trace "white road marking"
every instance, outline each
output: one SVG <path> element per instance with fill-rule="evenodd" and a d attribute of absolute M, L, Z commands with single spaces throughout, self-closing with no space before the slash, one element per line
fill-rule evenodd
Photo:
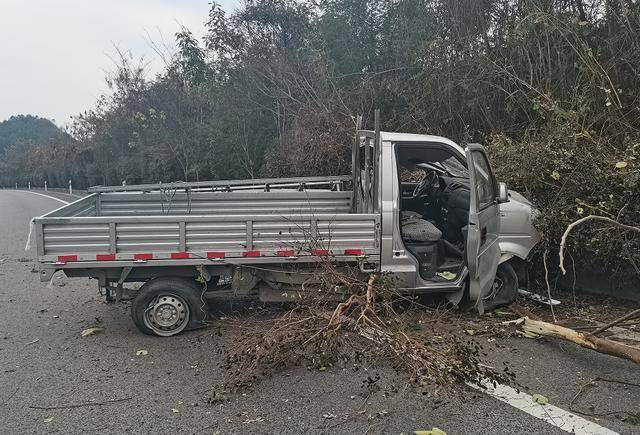
<path fill-rule="evenodd" d="M 467 383 L 471 387 L 481 391 L 528 414 L 540 419 L 564 431 L 578 435 L 618 435 L 618 433 L 599 425 L 573 413 L 564 410 L 551 404 L 543 405 L 536 403 L 530 395 L 518 391 L 511 387 L 499 384 L 496 388 L 490 382 L 483 382 L 484 388 L 476 384 Z"/>
<path fill-rule="evenodd" d="M 40 193 L 27 190 L 12 190 L 18 192 L 22 192 L 29 193 L 41 196 L 57 201 L 66 205 L 67 204 L 69 204 L 69 202 L 68 202 L 52 196 Z"/>

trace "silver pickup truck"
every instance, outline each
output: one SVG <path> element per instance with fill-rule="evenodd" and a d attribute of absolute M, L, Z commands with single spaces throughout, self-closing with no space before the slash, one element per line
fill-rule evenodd
<path fill-rule="evenodd" d="M 450 140 L 435 136 L 358 130 L 353 149 L 353 175 L 345 176 L 200 182 L 90 188 L 90 195 L 34 220 L 40 278 L 48 282 L 56 271 L 63 270 L 67 276 L 97 278 L 99 288 L 109 302 L 127 296 L 132 298 L 131 313 L 134 323 L 143 333 L 168 336 L 203 325 L 208 315 L 204 299 L 214 291 L 256 296 L 265 301 L 290 301 L 318 291 L 317 273 L 323 262 L 365 277 L 373 272 L 392 275 L 399 291 L 411 294 L 442 293 L 453 303 L 474 306 L 481 312 L 512 301 L 526 276 L 525 260 L 541 237 L 532 225 L 534 209 L 523 197 L 496 182 L 483 147 L 472 143 L 463 148 Z M 126 287 L 132 281 L 144 283 L 138 290 Z M 339 286 L 334 286 L 335 297 L 341 297 Z M 222 276 L 227 286 L 217 284 Z"/>

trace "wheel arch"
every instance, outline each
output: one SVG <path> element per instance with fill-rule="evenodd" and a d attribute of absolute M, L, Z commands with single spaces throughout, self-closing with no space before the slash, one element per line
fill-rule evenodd
<path fill-rule="evenodd" d="M 503 252 L 499 261 L 499 264 L 507 263 L 511 265 L 515 271 L 517 275 L 518 279 L 518 284 L 519 288 L 529 289 L 529 267 L 530 263 L 527 257 L 522 257 L 516 253 L 503 251 Z"/>

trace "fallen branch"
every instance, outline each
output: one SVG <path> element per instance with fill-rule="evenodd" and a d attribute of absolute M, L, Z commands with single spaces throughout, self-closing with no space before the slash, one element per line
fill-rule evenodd
<path fill-rule="evenodd" d="M 551 302 L 552 300 L 550 284 L 549 279 L 549 273 L 547 263 L 547 258 L 548 250 L 545 250 L 544 253 L 543 257 L 543 261 L 545 273 L 545 280 L 547 288 L 547 292 L 548 300 L 550 301 L 549 305 L 553 319 L 554 322 L 557 322 L 557 320 L 553 306 Z"/>
<path fill-rule="evenodd" d="M 521 306 L 517 303 L 514 303 L 508 308 L 512 311 L 518 315 L 523 318 L 528 318 L 533 319 L 538 321 L 539 317 L 526 308 Z"/>
<path fill-rule="evenodd" d="M 621 223 L 611 218 L 602 216 L 594 215 L 589 215 L 570 224 L 566 229 L 561 239 L 559 251 L 559 267 L 563 274 L 566 275 L 566 271 L 564 267 L 564 252 L 567 238 L 570 232 L 577 226 L 583 223 L 588 221 L 593 220 L 603 221 L 611 224 L 621 229 L 633 231 L 640 232 L 640 227 L 633 226 Z"/>
<path fill-rule="evenodd" d="M 594 350 L 598 352 L 615 356 L 630 360 L 636 363 L 640 364 L 640 349 L 629 346 L 609 340 L 600 338 L 591 334 L 585 334 L 572 329 L 542 321 L 529 319 L 525 317 L 522 327 L 524 331 L 544 336 L 549 336 L 566 340 L 577 344 L 583 347 Z"/>
<path fill-rule="evenodd" d="M 636 316 L 640 315 L 640 309 L 638 309 L 628 313 L 627 314 L 600 327 L 591 332 L 591 335 L 596 335 L 603 332 L 608 329 L 626 320 L 635 318 Z"/>
<path fill-rule="evenodd" d="M 512 383 L 515 375 L 508 369 L 498 370 L 482 362 L 484 356 L 481 346 L 464 335 L 419 327 L 423 313 L 431 311 L 433 317 L 441 315 L 438 310 L 431 310 L 406 297 L 397 297 L 394 286 L 383 276 L 376 275 L 364 276 L 335 269 L 328 265 L 322 271 L 325 278 L 329 276 L 334 279 L 324 281 L 324 288 L 333 289 L 338 281 L 352 293 L 340 303 L 323 298 L 320 291 L 318 297 L 299 301 L 299 305 L 273 320 L 271 327 L 265 328 L 263 324 L 252 334 L 246 334 L 224 355 L 223 366 L 228 372 L 227 380 L 222 387 L 224 391 L 233 391 L 253 385 L 258 379 L 290 366 L 302 366 L 324 371 L 330 366 L 352 359 L 388 357 L 393 360 L 395 368 L 406 370 L 415 383 L 432 383 L 450 387 L 487 378 L 502 384 Z"/>
<path fill-rule="evenodd" d="M 91 406 L 100 406 L 117 403 L 130 400 L 133 398 L 131 397 L 125 397 L 127 398 L 114 399 L 101 402 L 89 402 L 77 404 L 62 405 L 56 406 L 49 406 L 51 407 L 44 406 L 30 405 L 29 408 L 34 409 L 47 410 L 64 409 L 68 409 L 84 407 Z"/>
<path fill-rule="evenodd" d="M 583 392 L 586 387 L 590 387 L 597 386 L 596 382 L 601 381 L 605 382 L 621 384 L 622 385 L 640 387 L 640 384 L 636 383 L 629 382 L 610 379 L 599 377 L 590 380 L 586 383 L 582 385 L 572 399 L 569 404 L 569 410 L 573 412 L 585 415 L 596 417 L 608 415 L 617 414 L 625 412 L 621 410 L 619 411 L 609 411 L 600 413 L 588 412 L 582 411 L 575 408 L 574 403 Z"/>

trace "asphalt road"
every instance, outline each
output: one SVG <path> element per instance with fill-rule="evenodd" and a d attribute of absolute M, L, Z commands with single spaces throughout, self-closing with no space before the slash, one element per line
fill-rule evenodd
<path fill-rule="evenodd" d="M 435 388 L 416 388 L 384 362 L 371 363 L 356 373 L 347 366 L 322 372 L 292 369 L 260 382 L 250 393 L 231 395 L 226 402 L 210 404 L 213 388 L 223 381 L 224 372 L 219 368 L 221 347 L 244 332 L 223 325 L 162 339 L 141 335 L 128 316 L 128 304 L 108 305 L 98 296 L 95 282 L 56 276 L 53 285 L 39 282 L 38 275 L 32 273 L 34 252 L 24 252 L 29 219 L 62 205 L 54 200 L 24 192 L 0 191 L 0 433 L 232 433 L 411 433 L 416 430 L 438 427 L 450 434 L 483 433 L 499 434 L 562 433 L 558 428 L 473 389 L 461 395 L 446 395 Z M 581 385 L 596 377 L 640 383 L 640 370 L 634 364 L 564 343 L 521 339 L 497 340 L 493 359 L 508 361 L 520 384 L 527 392 L 545 394 L 554 405 L 567 409 Z M 618 383 L 602 382 L 585 390 L 574 405 L 588 413 L 610 414 L 587 418 L 620 433 L 640 433 L 640 427 L 620 421 L 625 412 L 640 412 L 640 388 Z M 371 395 L 362 387 L 366 377 L 380 373 L 380 389 Z M 105 328 L 103 333 L 81 338 L 81 330 L 93 326 Z M 136 356 L 136 350 L 148 350 L 147 356 Z M 62 409 L 37 409 L 58 406 Z"/>

